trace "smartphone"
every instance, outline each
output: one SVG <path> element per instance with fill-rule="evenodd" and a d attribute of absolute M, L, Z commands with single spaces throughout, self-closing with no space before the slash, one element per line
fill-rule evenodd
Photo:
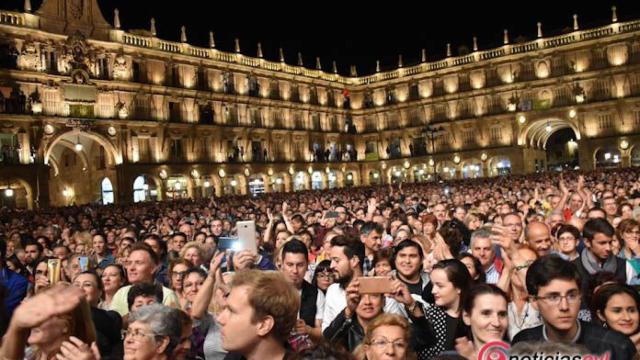
<path fill-rule="evenodd" d="M 359 294 L 378 294 L 391 293 L 393 288 L 391 286 L 392 282 L 391 278 L 387 277 L 378 277 L 375 276 L 371 277 L 359 277 Z"/>
<path fill-rule="evenodd" d="M 48 273 L 47 273 L 50 286 L 51 285 L 53 285 L 57 283 L 61 280 L 61 260 L 57 259 L 49 259 L 47 263 Z"/>
<path fill-rule="evenodd" d="M 89 270 L 89 260 L 87 256 L 80 256 L 78 258 L 80 270 L 80 272 L 85 272 Z"/>
<path fill-rule="evenodd" d="M 218 251 L 224 252 L 228 250 L 235 252 L 242 250 L 242 247 L 240 242 L 238 238 L 236 237 L 220 237 L 218 241 L 217 248 Z"/>
<path fill-rule="evenodd" d="M 242 247 L 241 251 L 242 250 L 248 250 L 254 253 L 257 253 L 256 232 L 256 228 L 255 221 L 251 220 L 252 221 L 240 221 L 236 223 L 238 238 Z"/>
<path fill-rule="evenodd" d="M 326 219 L 329 219 L 334 218 L 334 219 L 339 217 L 339 213 L 335 211 L 328 211 L 325 216 Z"/>

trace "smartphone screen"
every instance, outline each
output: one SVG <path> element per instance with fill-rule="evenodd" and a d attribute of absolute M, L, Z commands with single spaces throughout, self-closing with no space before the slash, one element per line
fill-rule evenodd
<path fill-rule="evenodd" d="M 79 261 L 80 272 L 85 272 L 89 270 L 89 261 L 88 257 L 84 256 L 80 256 L 78 259 Z"/>
<path fill-rule="evenodd" d="M 390 293 L 392 292 L 391 281 L 390 277 L 359 277 L 359 294 L 379 294 Z"/>
<path fill-rule="evenodd" d="M 240 242 L 238 238 L 234 237 L 220 237 L 218 242 L 217 249 L 222 252 L 229 250 L 236 252 L 242 250 L 242 247 Z"/>

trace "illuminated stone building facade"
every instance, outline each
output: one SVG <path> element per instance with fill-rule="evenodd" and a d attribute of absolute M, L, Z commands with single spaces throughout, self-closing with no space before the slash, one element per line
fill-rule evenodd
<path fill-rule="evenodd" d="M 47 0 L 34 12 L 26 0 L 24 12 L 0 11 L 0 197 L 5 205 L 30 208 L 99 202 L 129 203 L 135 201 L 216 195 L 343 187 L 403 181 L 422 182 L 438 177 L 447 179 L 529 173 L 547 168 L 547 141 L 557 130 L 571 129 L 575 138 L 567 144 L 576 154 L 581 169 L 640 165 L 640 21 L 618 22 L 614 8 L 610 25 L 592 29 L 581 29 L 575 17 L 572 31 L 546 38 L 539 23 L 537 40 L 513 43 L 505 30 L 502 47 L 479 51 L 476 44 L 465 54 L 455 57 L 448 46 L 446 58 L 429 62 L 423 49 L 421 64 L 403 67 L 401 57 L 395 70 L 358 77 L 354 68 L 349 76 L 338 75 L 334 65 L 323 68 L 319 58 L 313 66 L 286 64 L 281 50 L 280 61 L 264 60 L 260 46 L 249 57 L 236 39 L 235 52 L 218 51 L 212 33 L 208 49 L 188 44 L 188 29 L 180 28 L 181 42 L 164 41 L 156 36 L 156 23 L 152 18 L 149 30 L 122 30 L 117 11 L 108 23 L 95 0 Z"/>

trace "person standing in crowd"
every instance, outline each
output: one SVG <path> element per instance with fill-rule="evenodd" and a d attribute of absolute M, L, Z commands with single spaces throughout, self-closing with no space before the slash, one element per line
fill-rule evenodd
<path fill-rule="evenodd" d="M 118 312 L 122 317 L 129 313 L 127 302 L 128 293 L 132 285 L 154 282 L 154 273 L 158 266 L 158 260 L 155 252 L 147 245 L 143 243 L 139 243 L 134 245 L 128 259 L 129 264 L 127 268 L 127 273 L 129 285 L 123 287 L 118 290 L 114 296 L 111 305 L 111 310 Z M 162 286 L 163 298 L 163 304 L 174 307 L 179 307 L 179 300 L 173 291 Z"/>
<path fill-rule="evenodd" d="M 296 322 L 300 301 L 293 286 L 285 280 L 281 273 L 255 270 L 244 270 L 236 273 L 232 282 L 227 304 L 218 317 L 221 327 L 222 347 L 230 353 L 224 359 L 236 359 L 243 358 L 247 360 L 278 359 L 287 359 L 287 349 L 285 345 Z"/>
<path fill-rule="evenodd" d="M 285 244 L 282 251 L 282 272 L 286 280 L 294 286 L 300 297 L 300 308 L 296 325 L 294 330 L 297 336 L 308 338 L 317 344 L 322 338 L 322 330 L 321 330 L 325 299 L 324 293 L 304 279 L 308 266 L 308 250 L 304 243 L 297 239 L 293 239 Z"/>
<path fill-rule="evenodd" d="M 365 248 L 365 257 L 363 261 L 363 273 L 365 277 L 373 271 L 373 259 L 375 254 L 382 246 L 382 242 L 383 228 L 378 224 L 374 222 L 366 222 L 360 229 L 360 239 L 363 243 Z"/>
<path fill-rule="evenodd" d="M 340 235 L 331 239 L 331 269 L 334 275 L 335 283 L 330 286 L 326 292 L 324 312 L 322 318 L 322 328 L 323 332 L 347 305 L 346 300 L 346 288 L 352 280 L 362 276 L 362 263 L 364 256 L 364 246 L 361 241 Z M 387 313 L 403 313 L 400 307 L 392 298 L 385 302 L 384 311 Z"/>
<path fill-rule="evenodd" d="M 600 355 L 609 353 L 612 360 L 632 359 L 637 353 L 635 346 L 628 338 L 621 334 L 578 319 L 581 302 L 581 288 L 580 274 L 577 269 L 576 265 L 557 256 L 547 256 L 534 261 L 530 266 L 526 279 L 528 292 L 533 298 L 533 305 L 539 312 L 543 320 L 543 325 L 521 331 L 513 339 L 513 344 L 525 341 L 555 341 L 570 344 L 584 345 L 593 354 Z"/>
<path fill-rule="evenodd" d="M 627 264 L 623 258 L 616 257 L 612 252 L 611 245 L 615 232 L 613 227 L 606 219 L 593 219 L 586 222 L 583 229 L 583 236 L 585 243 L 585 248 L 580 256 L 574 262 L 582 280 L 581 289 L 588 289 L 591 281 L 598 273 L 607 272 L 614 274 L 617 281 L 623 284 L 627 282 L 626 276 Z"/>
<path fill-rule="evenodd" d="M 617 331 L 629 337 L 635 346 L 636 350 L 640 349 L 640 296 L 636 290 L 630 286 L 617 284 L 607 284 L 600 287 L 595 293 L 592 299 L 592 311 L 596 316 L 596 321 L 606 328 Z"/>
<path fill-rule="evenodd" d="M 508 328 L 508 313 L 507 309 L 508 299 L 507 294 L 495 285 L 487 284 L 480 284 L 471 287 L 463 302 L 463 321 L 470 328 L 471 338 L 460 338 L 456 339 L 456 348 L 457 352 L 466 358 L 472 360 L 478 359 L 480 350 L 488 343 L 495 341 L 503 341 Z"/>
<path fill-rule="evenodd" d="M 470 243 L 471 254 L 479 260 L 485 275 L 486 282 L 490 284 L 496 284 L 498 281 L 503 268 L 502 261 L 496 257 L 496 246 L 492 244 L 491 237 L 494 234 L 488 229 L 481 228 L 472 233 Z"/>
<path fill-rule="evenodd" d="M 6 242 L 0 239 L 0 285 L 5 289 L 4 305 L 3 303 L 7 318 L 11 318 L 14 310 L 26 296 L 29 283 L 27 279 L 23 276 L 18 274 L 11 270 L 6 265 Z"/>
<path fill-rule="evenodd" d="M 395 247 L 394 259 L 395 275 L 398 279 L 408 286 L 410 292 L 421 297 L 427 296 L 423 292 L 431 287 L 426 287 L 429 283 L 429 277 L 427 273 L 422 270 L 424 255 L 422 251 L 422 247 L 416 242 L 411 240 L 404 240 Z"/>

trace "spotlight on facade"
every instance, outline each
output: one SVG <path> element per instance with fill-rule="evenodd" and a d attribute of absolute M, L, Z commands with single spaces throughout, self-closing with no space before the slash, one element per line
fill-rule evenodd
<path fill-rule="evenodd" d="M 379 175 L 377 172 L 373 174 L 373 176 L 376 180 L 379 176 Z"/>
<path fill-rule="evenodd" d="M 72 196 L 72 192 L 71 189 L 67 188 L 64 188 L 62 192 L 62 195 L 66 198 L 68 198 Z"/>
<path fill-rule="evenodd" d="M 571 109 L 569 112 L 569 117 L 571 118 L 575 118 L 577 115 L 577 111 L 575 109 Z"/>
<path fill-rule="evenodd" d="M 234 178 L 234 180 L 231 180 L 230 184 L 232 187 L 236 187 L 237 186 L 237 182 Z"/>
<path fill-rule="evenodd" d="M 14 190 L 10 188 L 6 188 L 8 189 L 5 189 L 4 194 L 6 197 L 13 197 L 14 195 Z"/>
<path fill-rule="evenodd" d="M 347 174 L 346 179 L 347 177 L 347 180 L 351 181 L 353 178 L 352 174 Z"/>
<path fill-rule="evenodd" d="M 622 150 L 626 150 L 628 149 L 630 144 L 629 143 L 627 140 L 621 140 L 619 145 Z"/>
<path fill-rule="evenodd" d="M 218 173 L 218 175 L 222 178 L 226 176 L 226 173 L 224 169 L 220 169 Z"/>
<path fill-rule="evenodd" d="M 524 115 L 519 115 L 517 118 L 517 119 L 520 124 L 524 124 L 526 121 L 526 116 Z"/>
<path fill-rule="evenodd" d="M 481 159 L 482 161 L 486 161 L 488 159 L 488 155 L 487 154 L 483 152 L 481 155 Z"/>
<path fill-rule="evenodd" d="M 429 159 L 428 164 L 430 164 L 428 165 L 432 167 L 436 164 L 435 163 L 433 159 Z"/>
<path fill-rule="evenodd" d="M 548 123 L 545 127 L 546 132 L 550 133 L 552 130 L 552 126 L 549 124 Z"/>
<path fill-rule="evenodd" d="M 407 159 L 403 164 L 403 166 L 406 170 L 407 169 L 410 167 L 410 163 Z"/>
<path fill-rule="evenodd" d="M 456 155 L 455 155 L 453 159 L 454 163 L 458 164 L 458 162 L 459 164 L 461 160 L 460 156 Z"/>
<path fill-rule="evenodd" d="M 210 181 L 209 180 L 205 180 L 203 184 L 203 185 L 205 188 L 209 188 L 211 185 Z"/>
<path fill-rule="evenodd" d="M 276 178 L 275 182 L 277 185 L 281 185 L 283 183 L 283 179 L 281 178 Z"/>

